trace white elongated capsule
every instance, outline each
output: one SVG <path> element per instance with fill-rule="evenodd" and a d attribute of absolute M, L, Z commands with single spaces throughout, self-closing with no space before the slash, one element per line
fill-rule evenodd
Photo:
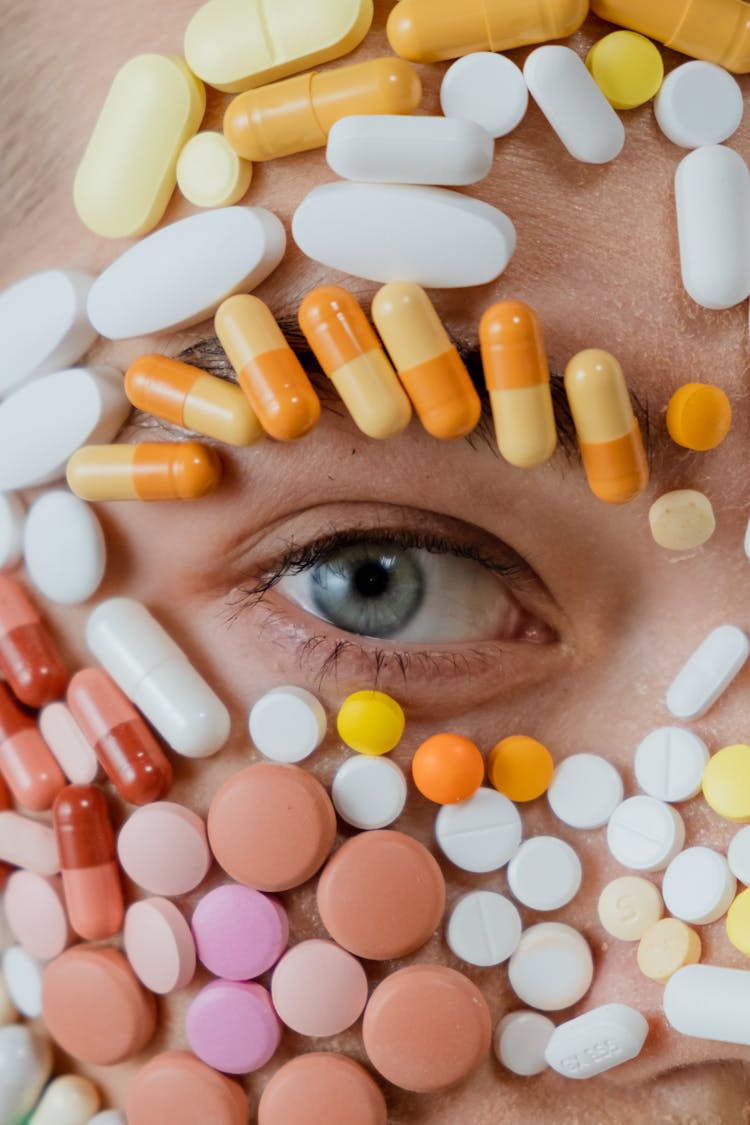
<path fill-rule="evenodd" d="M 172 328 L 186 327 L 212 315 L 224 299 L 238 292 L 248 292 L 263 281 L 282 260 L 286 244 L 285 228 L 275 215 L 263 208 L 236 206 L 195 214 L 160 229 L 128 249 L 107 268 L 92 285 L 88 301 L 88 314 L 97 331 L 112 340 L 144 335 Z"/>
<path fill-rule="evenodd" d="M 735 626 L 725 625 L 714 629 L 696 649 L 667 689 L 666 704 L 671 714 L 676 718 L 687 721 L 698 718 L 705 714 L 729 685 L 742 668 L 750 654 L 750 642 L 744 632 Z"/>
<path fill-rule="evenodd" d="M 583 60 L 571 48 L 555 45 L 545 45 L 534 50 L 527 58 L 524 67 L 524 75 L 529 91 L 556 134 L 571 156 L 580 161 L 595 164 L 607 163 L 618 156 L 624 144 L 625 134 L 622 122 L 587 69 Z"/>
<path fill-rule="evenodd" d="M 177 753 L 190 758 L 207 757 L 219 750 L 229 737 L 230 717 L 227 709 L 188 660 L 185 654 L 143 605 L 134 599 L 119 597 L 102 602 L 90 614 L 86 628 L 86 639 L 90 650 L 125 693 Z"/>
<path fill-rule="evenodd" d="M 737 305 L 750 295 L 750 171 L 740 154 L 722 145 L 711 145 L 696 149 L 680 161 L 675 178 L 675 192 L 680 261 L 683 284 L 690 297 L 698 304 L 709 309 L 725 309 Z"/>
<path fill-rule="evenodd" d="M 664 1013 L 671 1026 L 684 1035 L 740 1045 L 750 1046 L 750 1021 L 747 1016 L 750 1009 L 750 971 L 702 964 L 692 964 L 679 969 L 667 981 L 663 998 Z"/>
<path fill-rule="evenodd" d="M 25 506 L 19 497 L 11 493 L 0 493 L 0 572 L 11 570 L 20 562 L 23 550 L 23 529 L 25 518 Z"/>
<path fill-rule="evenodd" d="M 326 156 L 330 168 L 344 179 L 374 183 L 425 184 L 455 186 L 471 184 L 483 179 L 490 171 L 494 153 L 494 142 L 488 131 L 473 121 L 436 116 L 384 115 L 351 115 L 334 123 L 328 137 Z"/>
<path fill-rule="evenodd" d="M 103 532 L 91 506 L 66 490 L 55 490 L 46 493 L 35 500 L 28 512 L 24 532 L 24 561 L 29 578 L 40 592 L 48 599 L 59 604 L 74 605 L 85 601 L 96 592 L 104 576 L 106 561 L 106 550 Z"/>
<path fill-rule="evenodd" d="M 21 1120 L 33 1107 L 52 1069 L 52 1053 L 48 1041 L 35 1033 L 27 1024 L 13 1024 L 0 1028 L 0 1121 L 14 1123 Z"/>
<path fill-rule="evenodd" d="M 0 337 L 3 341 L 3 362 L 0 368 L 0 398 L 28 379 L 60 370 L 77 362 L 95 340 L 97 335 L 89 321 L 86 309 L 88 293 L 94 277 L 79 271 L 56 269 L 34 274 L 13 285 L 0 294 Z"/>
<path fill-rule="evenodd" d="M 649 1031 L 648 1023 L 640 1012 L 624 1004 L 612 1003 L 591 1010 L 556 1027 L 550 1038 L 545 1051 L 545 1057 L 549 1066 L 563 1076 L 575 1079 L 591 1078 L 636 1057 L 642 1049 Z"/>
<path fill-rule="evenodd" d="M 98 1110 L 101 1100 L 97 1089 L 89 1079 L 79 1075 L 67 1074 L 55 1079 L 48 1087 L 29 1121 L 28 1125 L 89 1125 L 92 1114 Z"/>

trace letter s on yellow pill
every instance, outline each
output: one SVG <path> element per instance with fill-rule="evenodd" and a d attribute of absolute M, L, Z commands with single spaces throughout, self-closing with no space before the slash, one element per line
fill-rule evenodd
<path fill-rule="evenodd" d="M 86 226 L 99 235 L 114 238 L 138 236 L 152 230 L 162 217 L 176 185 L 176 164 L 182 146 L 199 128 L 205 109 L 205 90 L 202 82 L 193 75 L 183 60 L 156 54 L 143 54 L 129 60 L 115 76 L 77 172 L 74 185 L 74 203 L 79 216 Z"/>

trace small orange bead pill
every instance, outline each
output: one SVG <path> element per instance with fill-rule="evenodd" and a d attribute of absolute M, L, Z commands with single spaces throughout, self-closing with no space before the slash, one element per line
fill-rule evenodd
<path fill-rule="evenodd" d="M 417 789 L 430 800 L 441 805 L 452 804 L 466 800 L 472 796 L 481 785 L 484 777 L 484 758 L 475 743 L 463 736 L 447 732 L 433 735 L 419 746 L 412 759 L 412 776 Z"/>
<path fill-rule="evenodd" d="M 491 751 L 487 763 L 487 773 L 492 786 L 513 801 L 531 801 L 542 795 L 548 789 L 554 770 L 554 762 L 548 749 L 535 739 L 521 734 L 502 739 Z"/>
<path fill-rule="evenodd" d="M 67 481 L 72 491 L 86 501 L 122 500 L 156 500 L 197 499 L 215 490 L 221 480 L 221 460 L 213 449 L 196 442 L 144 442 L 137 445 L 95 445 L 81 448 L 70 458 L 67 468 Z"/>
<path fill-rule="evenodd" d="M 722 389 L 713 385 L 694 382 L 682 386 L 671 396 L 666 415 L 666 425 L 670 436 L 677 445 L 696 451 L 708 451 L 719 445 L 727 435 L 731 426 L 732 412 L 728 397 Z"/>

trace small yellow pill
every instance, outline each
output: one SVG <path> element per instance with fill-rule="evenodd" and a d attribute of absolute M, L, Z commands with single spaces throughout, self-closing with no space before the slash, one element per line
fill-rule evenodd
<path fill-rule="evenodd" d="M 697 932 L 682 921 L 674 918 L 663 918 L 650 927 L 642 937 L 637 950 L 637 963 L 642 973 L 653 980 L 664 983 L 679 969 L 687 965 L 697 963 L 701 955 L 701 941 Z"/>
<path fill-rule="evenodd" d="M 649 508 L 649 522 L 653 538 L 658 545 L 669 550 L 680 551 L 693 549 L 702 545 L 713 535 L 716 525 L 711 501 L 701 492 L 684 488 L 667 493 L 658 498 Z"/>
<path fill-rule="evenodd" d="M 661 53 L 652 41 L 633 31 L 620 30 L 607 35 L 592 46 L 586 58 L 586 65 L 596 83 L 614 108 L 620 110 L 631 109 L 644 104 L 654 97 L 661 87 L 664 75 L 664 68 Z"/>
<path fill-rule="evenodd" d="M 403 733 L 405 722 L 403 709 L 393 698 L 384 693 L 373 690 L 364 690 L 352 694 L 344 700 L 337 717 L 338 734 L 347 746 L 359 753 L 375 756 L 388 753 L 398 744 Z"/>
<path fill-rule="evenodd" d="M 487 769 L 488 777 L 493 787 L 513 801 L 530 801 L 542 795 L 548 789 L 554 770 L 554 762 L 548 749 L 538 741 L 528 736 L 518 735 L 504 738 L 492 750 L 488 758 Z"/>
<path fill-rule="evenodd" d="M 193 136 L 182 149 L 177 164 L 177 184 L 184 197 L 197 207 L 215 208 L 234 205 L 247 193 L 252 177 L 253 165 L 236 154 L 222 133 L 214 131 L 204 131 Z"/>
<path fill-rule="evenodd" d="M 709 761 L 704 772 L 702 785 L 704 798 L 713 810 L 727 819 L 738 822 L 750 822 L 750 746 L 743 744 L 737 744 L 720 749 Z"/>
<path fill-rule="evenodd" d="M 598 913 L 601 924 L 610 935 L 622 941 L 638 941 L 663 915 L 663 901 L 659 890 L 651 881 L 639 876 L 624 876 L 611 881 L 601 892 L 598 902 Z"/>
<path fill-rule="evenodd" d="M 666 415 L 666 424 L 669 435 L 676 444 L 695 451 L 708 451 L 719 445 L 727 435 L 731 426 L 732 412 L 728 397 L 722 389 L 714 385 L 692 382 L 682 386 L 671 396 Z"/>
<path fill-rule="evenodd" d="M 746 889 L 737 896 L 729 909 L 726 920 L 726 927 L 727 935 L 731 943 L 746 956 L 750 957 L 750 889 Z"/>

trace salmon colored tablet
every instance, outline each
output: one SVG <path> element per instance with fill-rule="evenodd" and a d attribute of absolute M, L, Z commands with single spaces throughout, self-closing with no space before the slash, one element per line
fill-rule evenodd
<path fill-rule="evenodd" d="M 247 1097 L 238 1084 L 220 1074 L 187 1052 L 168 1052 L 151 1059 L 134 1077 L 128 1087 L 125 1105 L 128 1125 L 186 1125 L 190 1122 L 200 1122 L 207 1125 L 248 1125 L 250 1113 Z"/>
<path fill-rule="evenodd" d="M 328 1125 L 387 1125 L 387 1109 L 383 1095 L 368 1072 L 351 1058 L 338 1054 L 313 1052 L 296 1057 L 279 1069 L 265 1087 L 259 1104 L 258 1125 Z"/>
<path fill-rule="evenodd" d="M 350 954 L 332 942 L 316 939 L 298 943 L 283 956 L 274 970 L 271 985 L 273 1003 L 278 1015 L 287 1027 L 303 1035 L 317 1037 L 337 1035 L 355 1023 L 363 1011 L 368 995 L 367 979 L 362 965 Z"/>

